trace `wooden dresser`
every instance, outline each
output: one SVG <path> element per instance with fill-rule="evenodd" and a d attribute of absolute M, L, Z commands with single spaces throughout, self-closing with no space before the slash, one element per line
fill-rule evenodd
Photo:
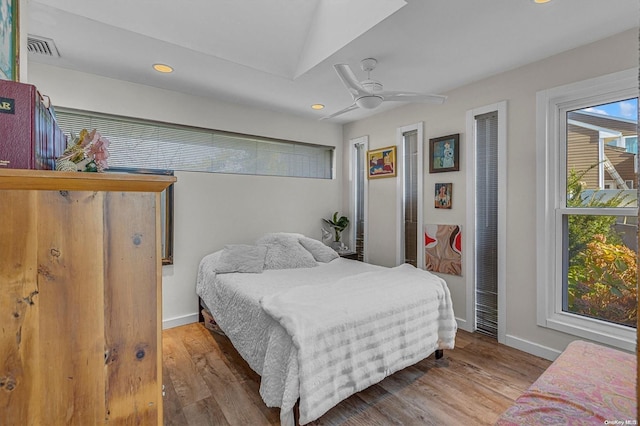
<path fill-rule="evenodd" d="M 27 425 L 162 424 L 161 282 L 162 278 L 160 247 L 160 192 L 176 180 L 171 176 L 88 173 L 0 169 L 0 425 Z"/>

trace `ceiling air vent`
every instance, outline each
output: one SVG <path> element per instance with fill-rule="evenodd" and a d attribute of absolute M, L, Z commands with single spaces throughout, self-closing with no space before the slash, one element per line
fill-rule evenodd
<path fill-rule="evenodd" d="M 60 57 L 60 55 L 54 41 L 50 39 L 38 36 L 28 35 L 27 38 L 27 46 L 28 52 L 33 54 L 42 55 L 53 57 Z"/>

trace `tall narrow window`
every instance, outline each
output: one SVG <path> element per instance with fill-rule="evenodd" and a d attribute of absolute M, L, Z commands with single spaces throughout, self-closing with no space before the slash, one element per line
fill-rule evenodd
<path fill-rule="evenodd" d="M 475 177 L 476 187 L 476 217 L 475 236 L 476 248 L 475 252 L 476 276 L 476 326 L 478 331 L 497 338 L 498 328 L 498 199 L 498 113 L 496 111 L 476 116 L 475 121 L 476 131 L 475 135 L 476 151 Z"/>
<path fill-rule="evenodd" d="M 367 171 L 366 167 L 366 157 L 368 141 L 366 137 L 362 137 L 351 141 L 352 145 L 352 185 L 351 218 L 353 248 L 357 253 L 358 260 L 365 261 L 365 241 L 366 235 L 365 231 L 366 213 L 366 188 L 367 182 L 366 175 Z"/>
<path fill-rule="evenodd" d="M 538 93 L 538 183 L 538 236 L 538 324 L 544 326 L 628 350 L 635 350 L 637 321 L 637 218 L 638 212 L 637 189 L 637 72 L 626 71 Z"/>
<path fill-rule="evenodd" d="M 417 250 L 418 242 L 418 181 L 419 177 L 418 168 L 418 132 L 415 130 L 403 133 L 403 171 L 404 189 L 403 193 L 404 203 L 404 263 L 408 263 L 418 267 L 418 254 Z"/>

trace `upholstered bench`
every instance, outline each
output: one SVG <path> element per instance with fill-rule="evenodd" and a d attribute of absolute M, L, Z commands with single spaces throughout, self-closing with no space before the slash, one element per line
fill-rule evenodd
<path fill-rule="evenodd" d="M 578 340 L 570 343 L 565 350 L 513 405 L 504 412 L 495 424 L 500 426 L 545 425 L 625 424 L 629 425 L 636 424 L 637 408 L 636 382 L 637 360 L 635 355 L 587 342 Z"/>

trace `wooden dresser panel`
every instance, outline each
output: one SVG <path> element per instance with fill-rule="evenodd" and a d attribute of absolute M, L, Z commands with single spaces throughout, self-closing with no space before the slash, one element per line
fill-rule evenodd
<path fill-rule="evenodd" d="M 153 190 L 137 186 L 135 182 L 119 183 L 111 177 L 90 176 L 96 182 L 82 182 L 78 188 L 91 190 L 65 190 L 72 186 L 64 180 L 64 172 L 33 172 L 47 181 L 34 180 L 34 189 L 12 189 L 11 178 L 15 171 L 0 170 L 0 314 L 0 424 L 12 425 L 158 424 L 162 424 L 161 331 L 161 260 L 159 236 L 159 192 L 176 179 L 168 177 Z M 51 190 L 52 179 L 59 178 L 60 190 Z"/>

